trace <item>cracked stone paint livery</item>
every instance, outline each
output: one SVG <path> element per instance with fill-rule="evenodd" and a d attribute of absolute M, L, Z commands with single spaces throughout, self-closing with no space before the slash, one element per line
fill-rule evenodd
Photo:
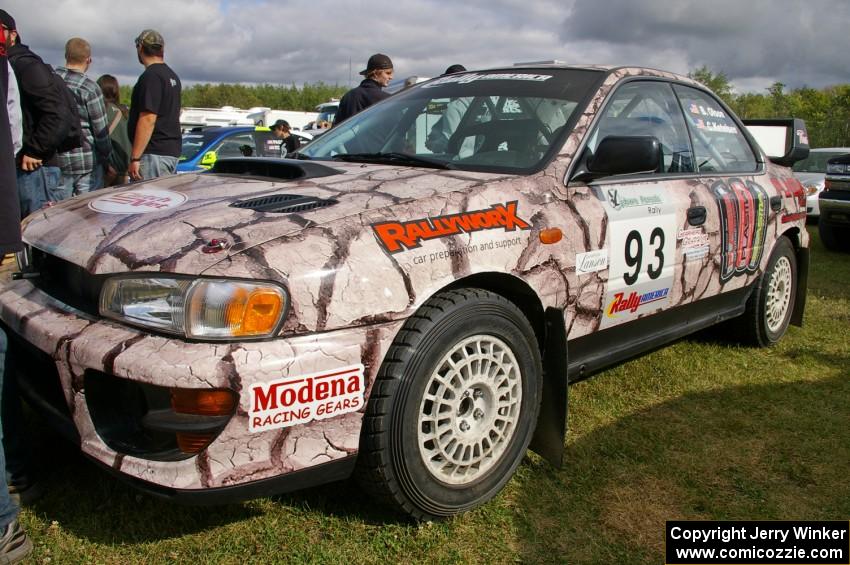
<path fill-rule="evenodd" d="M 138 186 L 184 194 L 188 200 L 178 208 L 133 215 L 100 214 L 89 206 L 92 200 L 131 189 L 97 192 L 36 213 L 23 223 L 26 242 L 97 274 L 143 271 L 278 281 L 287 287 L 292 305 L 278 340 L 225 344 L 195 343 L 156 335 L 88 315 L 65 306 L 24 280 L 13 282 L 0 291 L 0 317 L 13 330 L 55 361 L 68 405 L 86 454 L 128 475 L 165 487 L 192 489 L 237 485 L 286 473 L 356 454 L 363 411 L 278 429 L 249 433 L 250 387 L 263 383 L 357 365 L 364 366 L 366 403 L 381 362 L 405 319 L 433 294 L 467 276 L 496 273 L 520 279 L 535 291 L 543 307 L 562 308 L 569 340 L 600 330 L 611 284 L 611 256 L 623 252 L 611 235 L 623 232 L 609 192 L 616 184 L 566 183 L 571 164 L 612 89 L 625 78 L 648 76 L 690 82 L 684 77 L 643 69 L 613 69 L 587 106 L 554 160 L 544 170 L 529 176 L 337 163 L 338 175 L 295 181 L 272 181 L 230 176 L 187 174 L 148 181 Z M 88 413 L 82 376 L 89 369 L 155 385 L 188 388 L 228 388 L 240 394 L 237 411 L 217 439 L 199 455 L 177 462 L 152 461 L 113 451 L 100 439 Z M 721 225 L 711 188 L 733 177 L 717 176 L 664 181 L 663 206 L 675 252 L 674 269 L 665 275 L 665 305 L 673 307 L 754 283 L 760 270 L 720 279 Z M 517 215 L 532 226 L 530 230 L 480 230 L 421 240 L 418 247 L 388 254 L 371 226 L 485 210 L 515 201 Z M 768 164 L 763 174 L 734 177 L 782 197 L 782 209 L 769 212 L 760 269 L 764 269 L 777 236 L 795 228 L 804 247 L 808 236 L 801 223 L 782 223 L 779 218 L 803 212 L 799 201 L 778 191 L 775 186 L 792 178 L 790 171 Z M 301 214 L 279 215 L 231 207 L 235 201 L 282 192 L 335 200 L 339 203 Z M 685 210 L 702 205 L 711 213 L 695 235 L 708 241 L 709 253 L 688 261 L 677 232 L 690 229 Z M 608 251 L 608 267 L 577 275 L 576 256 Z M 657 194 L 658 181 L 628 184 L 633 196 Z M 565 236 L 555 244 L 543 244 L 537 235 L 545 228 L 560 228 Z M 229 243 L 222 253 L 203 253 L 204 245 L 214 238 Z M 651 315 L 656 309 L 646 308 L 628 319 Z"/>

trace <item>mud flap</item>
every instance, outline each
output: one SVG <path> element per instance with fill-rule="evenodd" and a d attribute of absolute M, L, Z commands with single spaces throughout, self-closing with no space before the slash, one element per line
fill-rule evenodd
<path fill-rule="evenodd" d="M 561 467 L 565 448 L 566 420 L 568 401 L 568 375 L 566 330 L 564 325 L 563 310 L 548 308 L 545 313 L 546 335 L 543 356 L 543 380 L 541 404 L 535 431 L 530 444 L 530 449 L 548 461 L 557 468 Z"/>
<path fill-rule="evenodd" d="M 809 248 L 799 248 L 796 250 L 797 270 L 797 277 L 798 275 L 794 309 L 791 316 L 790 323 L 795 326 L 802 327 L 806 301 L 807 293 L 808 276 L 810 259 L 810 252 Z"/>

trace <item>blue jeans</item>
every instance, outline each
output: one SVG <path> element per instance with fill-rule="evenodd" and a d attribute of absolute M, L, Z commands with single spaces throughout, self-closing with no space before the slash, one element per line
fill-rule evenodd
<path fill-rule="evenodd" d="M 0 449 L 0 470 L 4 479 L 3 485 L 0 489 L 0 530 L 5 529 L 6 526 L 15 520 L 19 510 L 9 496 L 8 487 L 5 481 L 6 471 L 5 473 L 6 466 L 4 449 Z M 0 330 L 0 390 L 2 390 L 4 377 L 9 378 L 14 378 L 14 375 L 4 375 L 5 371 L 5 364 L 8 341 L 7 336 L 1 327 Z M 2 425 L 0 425 L 0 439 L 3 439 L 3 432 Z M 0 402 L 1 407 L 3 402 Z"/>
<path fill-rule="evenodd" d="M 69 194 L 75 196 L 87 193 L 92 190 L 103 188 L 104 184 L 104 168 L 96 164 L 94 169 L 88 173 L 82 174 L 69 174 L 63 173 L 62 176 L 61 186 L 63 193 Z"/>
<path fill-rule="evenodd" d="M 17 184 L 22 218 L 44 207 L 47 202 L 58 202 L 71 196 L 70 192 L 66 193 L 62 185 L 62 175 L 59 167 L 43 166 L 29 173 L 17 168 Z"/>
<path fill-rule="evenodd" d="M 145 153 L 142 155 L 140 165 L 140 172 L 144 180 L 150 179 L 167 175 L 175 174 L 178 158 Z"/>

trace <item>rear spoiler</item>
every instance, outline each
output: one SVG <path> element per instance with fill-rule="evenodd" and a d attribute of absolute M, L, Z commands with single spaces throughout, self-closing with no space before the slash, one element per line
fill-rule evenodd
<path fill-rule="evenodd" d="M 756 119 L 742 120 L 751 135 L 764 151 L 771 162 L 784 166 L 791 166 L 796 162 L 807 158 L 809 154 L 809 143 L 807 131 L 804 120 L 797 118 L 776 118 L 774 119 Z"/>

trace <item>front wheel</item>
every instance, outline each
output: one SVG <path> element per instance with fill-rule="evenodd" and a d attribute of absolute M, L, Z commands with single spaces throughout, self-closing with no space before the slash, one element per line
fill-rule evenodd
<path fill-rule="evenodd" d="M 794 307 L 797 288 L 797 264 L 793 246 L 787 237 L 781 236 L 777 241 L 765 271 L 758 280 L 755 288 L 748 301 L 745 313 L 742 320 L 741 332 L 743 341 L 762 347 L 773 345 L 781 339 L 787 330 Z"/>
<path fill-rule="evenodd" d="M 539 408 L 542 381 L 540 356 L 534 331 L 522 312 L 504 297 L 479 289 L 460 289 L 440 293 L 426 302 L 405 324 L 390 349 L 375 382 L 366 412 L 358 462 L 358 475 L 366 489 L 415 519 L 437 519 L 467 511 L 488 501 L 497 494 L 515 472 L 530 442 Z"/>

